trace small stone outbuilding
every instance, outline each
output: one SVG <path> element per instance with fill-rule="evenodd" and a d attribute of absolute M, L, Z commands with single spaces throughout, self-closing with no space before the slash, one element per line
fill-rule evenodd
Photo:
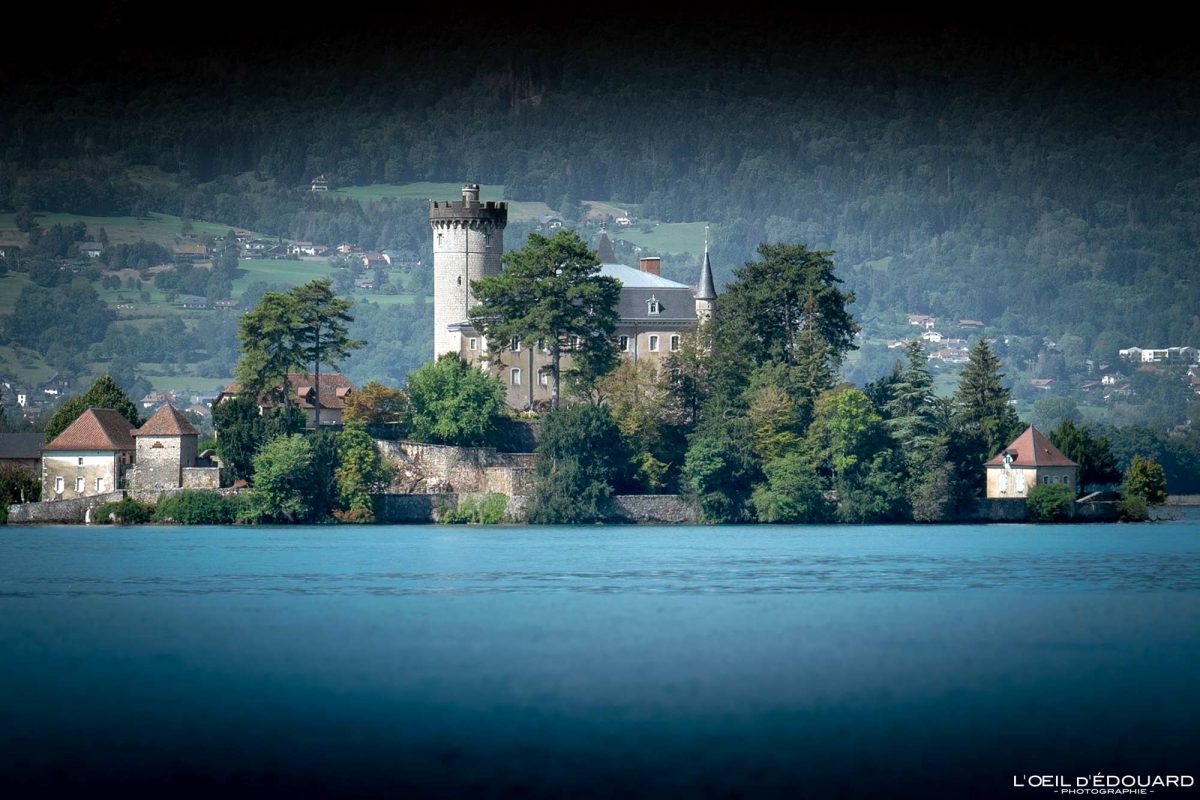
<path fill-rule="evenodd" d="M 135 449 L 130 422 L 115 410 L 89 408 L 42 449 L 42 501 L 62 500 L 108 494 L 120 488 L 123 475 L 133 462 Z"/>
<path fill-rule="evenodd" d="M 126 488 L 135 491 L 147 491 L 184 488 L 218 488 L 218 469 L 206 463 L 200 463 L 198 456 L 198 431 L 169 402 L 159 408 L 144 425 L 132 433 L 136 446 L 135 466 L 127 473 Z"/>

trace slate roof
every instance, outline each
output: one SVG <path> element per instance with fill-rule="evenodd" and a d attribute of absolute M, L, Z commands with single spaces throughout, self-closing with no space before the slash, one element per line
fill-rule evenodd
<path fill-rule="evenodd" d="M 118 412 L 112 409 L 101 409 L 89 408 L 41 450 L 46 451 L 107 451 L 134 450 L 135 446 L 130 423 Z"/>
<path fill-rule="evenodd" d="M 620 322 L 662 322 L 669 323 L 692 322 L 696 321 L 695 300 L 691 288 L 686 285 L 649 273 L 620 264 L 601 264 L 600 275 L 616 278 L 622 285 L 617 307 Z M 649 315 L 649 302 L 651 298 L 656 299 L 662 308 L 658 315 Z"/>
<path fill-rule="evenodd" d="M 133 432 L 133 436 L 166 436 L 199 435 L 198 430 L 187 421 L 180 412 L 168 402 L 162 405 L 142 427 Z"/>
<path fill-rule="evenodd" d="M 355 390 L 353 384 L 345 377 L 337 373 L 322 373 L 320 377 L 320 405 L 322 409 L 341 410 L 345 408 L 347 396 Z M 301 409 L 314 408 L 314 400 L 316 376 L 312 373 L 289 373 L 288 380 L 291 402 L 295 402 Z M 218 397 L 227 396 L 236 396 L 239 392 L 239 384 L 235 381 L 225 388 Z"/>
<path fill-rule="evenodd" d="M 1067 457 L 1051 443 L 1049 439 L 1034 427 L 1031 426 L 999 454 L 987 462 L 985 466 L 1004 466 L 1004 455 L 1012 453 L 1011 467 L 1075 467 L 1079 465 Z"/>
<path fill-rule="evenodd" d="M 44 438 L 43 434 L 35 433 L 0 433 L 0 459 L 11 460 L 26 460 L 39 458 Z"/>

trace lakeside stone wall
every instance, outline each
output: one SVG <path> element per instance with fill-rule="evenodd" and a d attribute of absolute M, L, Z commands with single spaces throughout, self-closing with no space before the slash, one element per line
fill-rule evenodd
<path fill-rule="evenodd" d="M 10 505 L 8 524 L 79 524 L 92 523 L 91 511 L 101 504 L 119 501 L 127 497 L 143 503 L 156 503 L 163 497 L 177 494 L 185 488 L 154 490 L 124 490 L 88 497 Z M 242 490 L 230 488 L 206 489 L 226 497 L 238 494 Z"/>
<path fill-rule="evenodd" d="M 632 524 L 696 524 L 699 520 L 699 509 L 678 495 L 620 495 L 612 497 L 604 510 L 608 522 Z M 414 493 L 402 494 L 390 493 L 375 495 L 376 521 L 387 524 L 415 524 L 439 522 L 442 509 L 457 507 L 460 501 L 469 498 L 482 499 L 488 492 L 464 492 L 460 493 Z M 525 495 L 509 495 L 506 514 L 515 521 L 522 521 L 528 500 Z"/>
<path fill-rule="evenodd" d="M 90 521 L 91 511 L 101 504 L 118 501 L 123 498 L 125 492 L 117 491 L 94 496 L 11 505 L 9 509 L 8 524 L 80 524 Z"/>
<path fill-rule="evenodd" d="M 617 495 L 612 497 L 605 510 L 609 521 L 621 523 L 648 524 L 697 524 L 700 519 L 700 512 L 697 506 L 688 502 L 680 495 Z"/>
<path fill-rule="evenodd" d="M 467 448 L 403 441 L 374 440 L 381 456 L 397 471 L 388 493 L 405 494 L 432 494 L 496 492 L 511 496 L 527 494 L 536 456 L 531 453 L 502 453 L 491 447 Z"/>

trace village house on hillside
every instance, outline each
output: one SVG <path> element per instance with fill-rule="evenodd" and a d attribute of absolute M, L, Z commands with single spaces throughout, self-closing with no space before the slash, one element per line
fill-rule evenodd
<path fill-rule="evenodd" d="M 42 449 L 42 499 L 46 501 L 88 497 L 109 493 L 117 490 L 127 469 L 133 464 L 136 447 L 129 422 L 116 410 L 89 408 Z"/>
<path fill-rule="evenodd" d="M 316 388 L 316 375 L 312 373 L 289 373 L 288 378 L 289 404 L 299 407 L 304 413 L 306 427 L 315 427 L 316 407 L 319 402 L 321 426 L 341 426 L 347 399 L 356 389 L 348 379 L 337 373 L 322 373 L 320 377 L 320 395 L 318 399 Z M 277 389 L 266 397 L 258 398 L 259 414 L 280 407 Z M 233 382 L 217 395 L 214 405 L 231 398 L 239 396 L 239 383 Z"/>
<path fill-rule="evenodd" d="M 1034 485 L 1067 484 L 1075 494 L 1078 481 L 1078 464 L 1067 457 L 1037 429 L 1030 426 L 998 455 L 986 463 L 986 498 L 1024 499 Z"/>

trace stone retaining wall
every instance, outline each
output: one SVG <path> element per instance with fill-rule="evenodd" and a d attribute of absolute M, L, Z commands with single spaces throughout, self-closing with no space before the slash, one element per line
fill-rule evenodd
<path fill-rule="evenodd" d="M 105 503 L 120 501 L 125 493 L 118 491 L 95 496 L 11 505 L 9 509 L 8 524 L 79 524 L 90 521 L 90 513 L 95 507 Z"/>
<path fill-rule="evenodd" d="M 389 491 L 396 493 L 427 494 L 497 492 L 511 496 L 527 494 L 536 456 L 531 453 L 501 453 L 490 447 L 470 448 L 401 441 L 376 440 L 375 444 L 382 456 L 397 472 Z"/>
<path fill-rule="evenodd" d="M 110 502 L 117 502 L 127 497 L 143 503 L 155 504 L 163 497 L 182 492 L 181 488 L 159 490 L 120 491 L 89 497 L 11 505 L 9 509 L 8 524 L 80 524 L 93 522 L 90 512 L 97 506 Z M 211 490 L 222 496 L 237 495 L 242 490 L 229 488 Z"/>
<path fill-rule="evenodd" d="M 609 521 L 642 524 L 694 524 L 699 521 L 700 515 L 698 507 L 688 502 L 681 495 L 619 495 L 612 497 L 605 510 Z"/>
<path fill-rule="evenodd" d="M 976 501 L 975 514 L 968 519 L 962 521 L 983 523 L 994 522 L 1022 522 L 1026 520 L 1027 512 L 1027 503 L 1024 498 L 1002 499 L 993 499 L 981 498 Z"/>

